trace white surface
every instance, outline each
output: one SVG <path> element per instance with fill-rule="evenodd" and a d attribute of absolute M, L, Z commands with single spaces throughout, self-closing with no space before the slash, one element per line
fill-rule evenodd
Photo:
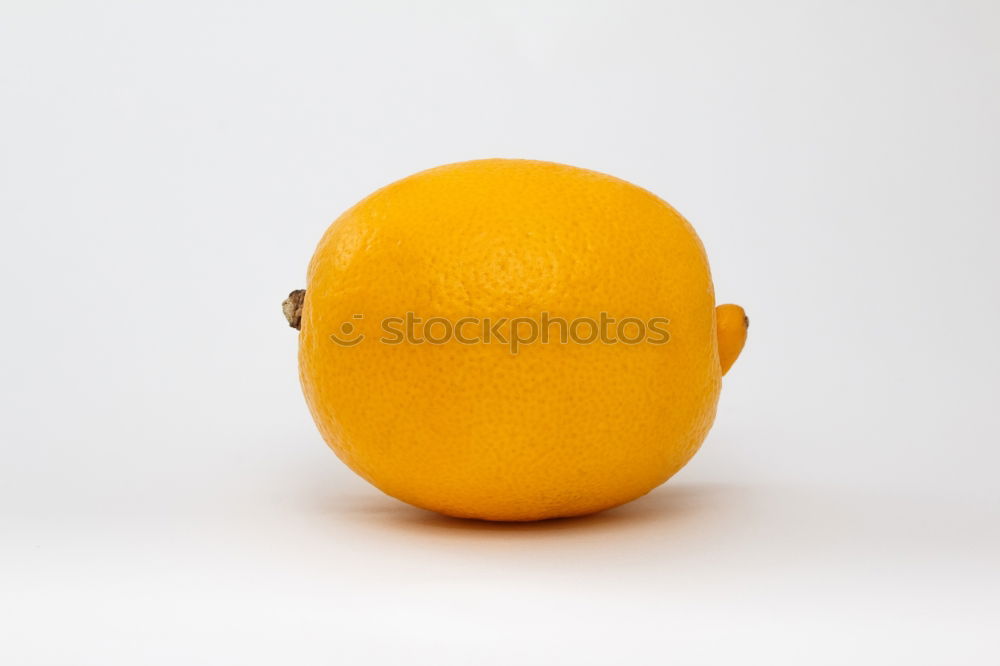
<path fill-rule="evenodd" d="M 0 407 L 0 664 L 356 664 L 361 663 L 986 664 L 1000 660 L 1000 506 L 997 399 L 1000 178 L 1000 10 L 993 2 L 747 3 L 423 3 L 420 9 L 381 3 L 60 3 L 7 0 L 0 5 L 0 287 L 3 291 Z M 663 195 L 693 221 L 709 250 L 719 298 L 745 305 L 753 321 L 748 349 L 726 379 L 718 421 L 700 454 L 669 484 L 631 505 L 587 519 L 515 527 L 452 521 L 400 505 L 351 475 L 323 445 L 305 410 L 295 376 L 294 339 L 277 310 L 284 293 L 303 284 L 305 265 L 326 224 L 370 190 L 420 168 L 484 156 L 534 157 L 612 172 Z"/>

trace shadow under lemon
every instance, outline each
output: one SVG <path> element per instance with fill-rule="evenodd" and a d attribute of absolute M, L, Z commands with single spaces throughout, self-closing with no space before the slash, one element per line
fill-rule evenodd
<path fill-rule="evenodd" d="M 495 533 L 505 535 L 538 535 L 569 531 L 583 531 L 601 533 L 621 532 L 639 528 L 660 527 L 664 529 L 694 520 L 702 520 L 706 514 L 726 510 L 751 493 L 750 487 L 733 484 L 676 482 L 655 489 L 646 495 L 623 505 L 590 515 L 528 522 L 499 522 L 451 517 L 415 507 L 376 492 L 328 497 L 323 501 L 322 512 L 371 527 L 456 533 Z"/>

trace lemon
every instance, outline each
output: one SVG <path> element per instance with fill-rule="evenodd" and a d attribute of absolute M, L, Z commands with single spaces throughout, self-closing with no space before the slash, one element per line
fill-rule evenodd
<path fill-rule="evenodd" d="M 691 225 L 662 199 L 621 179 L 579 168 L 541 161 L 489 159 L 447 165 L 423 171 L 378 190 L 344 213 L 325 233 L 309 265 L 306 291 L 290 297 L 285 312 L 300 329 L 299 372 L 307 403 L 325 441 L 347 465 L 385 493 L 416 506 L 453 516 L 508 521 L 523 521 L 588 514 L 636 499 L 670 478 L 696 453 L 714 420 L 722 374 L 742 348 L 747 321 L 741 307 L 717 306 L 705 251 Z"/>

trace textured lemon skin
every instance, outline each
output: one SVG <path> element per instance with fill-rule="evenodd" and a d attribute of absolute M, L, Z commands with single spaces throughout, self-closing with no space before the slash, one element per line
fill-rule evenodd
<path fill-rule="evenodd" d="M 713 422 L 720 386 L 713 285 L 703 247 L 691 226 L 671 206 L 647 191 L 608 175 L 554 163 L 526 160 L 489 159 L 447 165 L 421 172 L 378 190 L 343 214 L 324 235 L 310 264 L 300 336 L 300 377 L 309 408 L 326 442 L 347 465 L 384 492 L 405 502 L 451 516 L 510 521 L 523 521 L 588 514 L 633 500 L 667 480 L 695 454 Z M 514 354 L 503 344 L 382 344 L 381 320 L 411 312 L 420 317 L 534 317 L 545 311 L 563 318 L 596 317 L 602 311 L 616 317 L 670 318 L 668 344 L 528 344 Z M 333 343 L 330 334 L 341 335 L 346 321 L 365 339 L 351 348 Z"/>

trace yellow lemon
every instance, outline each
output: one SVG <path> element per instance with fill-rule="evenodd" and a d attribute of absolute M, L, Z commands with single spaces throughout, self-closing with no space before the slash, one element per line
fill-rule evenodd
<path fill-rule="evenodd" d="M 610 176 L 570 166 L 531 160 L 488 159 L 447 165 L 423 171 L 378 190 L 343 214 L 325 233 L 309 266 L 305 292 L 294 292 L 285 304 L 286 314 L 300 332 L 300 376 L 308 406 L 326 442 L 346 464 L 385 493 L 416 506 L 458 517 L 519 521 L 588 514 L 635 499 L 667 480 L 695 454 L 713 422 L 722 376 L 742 348 L 748 321 L 739 306 L 717 306 L 704 247 L 689 223 L 668 204 L 646 190 Z"/>

